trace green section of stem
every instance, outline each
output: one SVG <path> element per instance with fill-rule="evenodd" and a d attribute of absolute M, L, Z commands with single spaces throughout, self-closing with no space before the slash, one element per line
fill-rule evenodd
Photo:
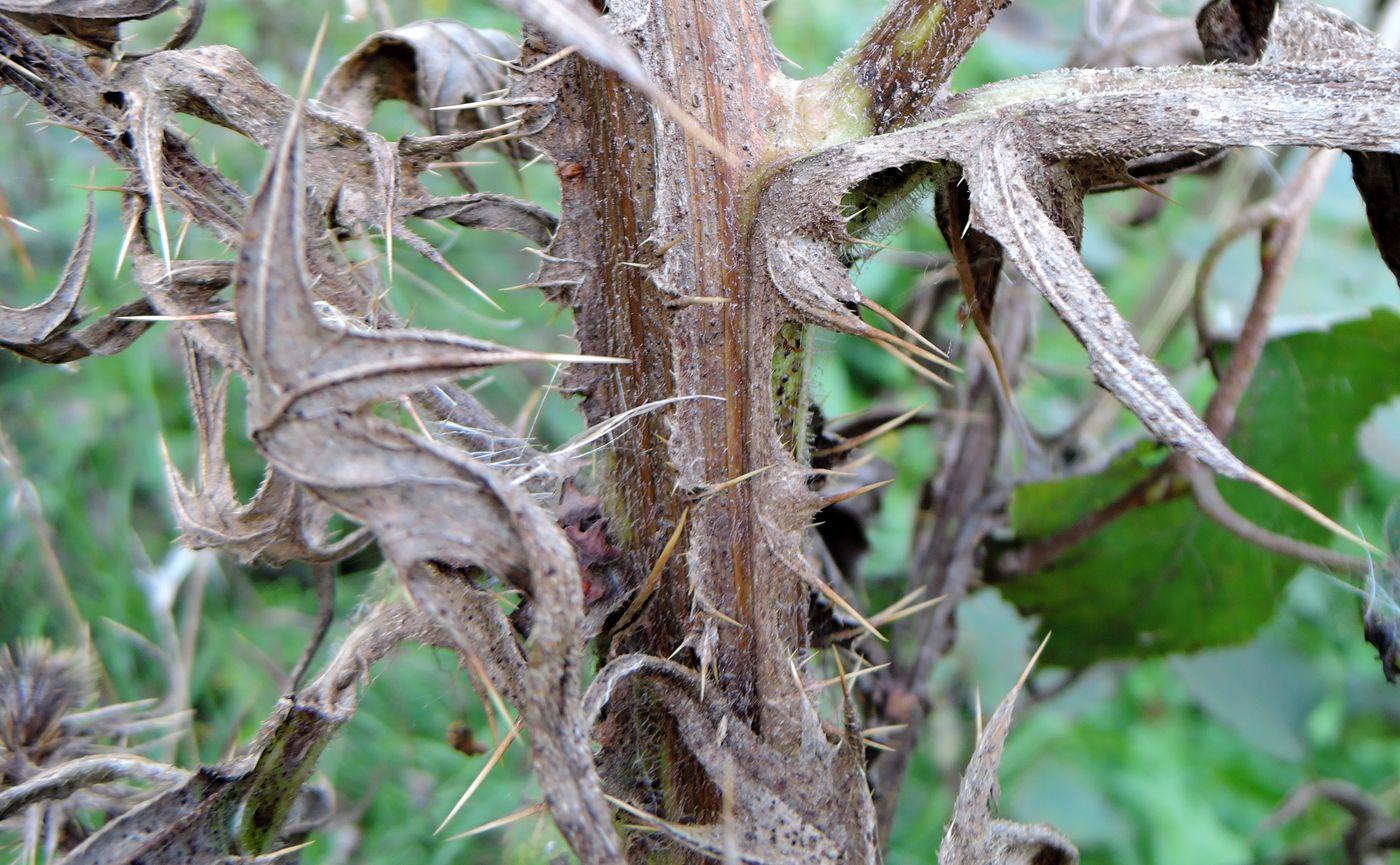
<path fill-rule="evenodd" d="M 810 353 L 807 349 L 810 335 L 808 326 L 790 322 L 780 328 L 774 346 L 772 366 L 772 387 L 776 428 L 784 449 L 800 463 L 806 464 L 810 457 L 810 414 L 809 381 Z"/>
<path fill-rule="evenodd" d="M 794 99 L 795 111 L 793 126 L 778 140 L 778 149 L 797 153 L 803 153 L 868 136 L 874 131 L 869 115 L 870 95 L 856 80 L 854 68 L 854 55 L 847 55 L 823 75 L 798 83 Z"/>
<path fill-rule="evenodd" d="M 251 791 L 246 801 L 239 831 L 240 850 L 245 854 L 258 855 L 266 852 L 275 840 L 296 798 L 311 775 L 322 752 L 343 722 L 318 708 L 293 704 L 287 715 L 275 729 L 261 755 L 250 779 Z"/>
<path fill-rule="evenodd" d="M 946 11 L 942 4 L 937 4 L 927 9 L 910 25 L 902 30 L 895 36 L 894 51 L 896 57 L 901 57 L 915 52 L 932 38 Z"/>

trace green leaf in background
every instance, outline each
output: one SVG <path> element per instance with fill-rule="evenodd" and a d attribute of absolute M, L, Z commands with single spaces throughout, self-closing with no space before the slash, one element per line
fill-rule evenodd
<path fill-rule="evenodd" d="M 1059 558 L 1052 566 L 1001 585 L 1002 593 L 1025 613 L 1038 615 L 1056 635 L 1047 649 L 1048 662 L 1079 668 L 1107 658 L 1148 656 L 1238 642 L 1250 637 L 1272 614 L 1297 565 L 1242 542 L 1203 516 L 1187 493 L 1171 499 L 1132 510 Z M 1400 394 L 1400 315 L 1379 309 L 1368 318 L 1339 324 L 1327 331 L 1298 334 L 1270 342 L 1239 412 L 1231 447 L 1243 460 L 1325 512 L 1336 514 L 1343 494 L 1363 469 L 1356 431 L 1377 406 Z M 1149 475 L 1166 454 L 1161 446 L 1145 442 L 1118 458 L 1099 474 L 1022 485 L 1012 497 L 1012 518 L 1016 545 L 1056 533 L 1112 501 Z M 1238 512 L 1272 531 L 1316 543 L 1328 541 L 1324 530 L 1256 489 L 1221 480 L 1221 492 Z"/>

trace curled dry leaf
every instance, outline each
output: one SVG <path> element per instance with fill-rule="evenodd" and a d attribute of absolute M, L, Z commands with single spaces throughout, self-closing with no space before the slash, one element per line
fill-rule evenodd
<path fill-rule="evenodd" d="M 95 217 L 92 203 L 90 199 L 79 237 L 60 277 L 59 285 L 44 301 L 24 308 L 13 308 L 0 305 L 0 346 L 20 348 L 36 346 L 49 340 L 61 330 L 66 331 L 77 325 L 80 319 L 75 312 L 90 260 L 95 230 Z"/>
<path fill-rule="evenodd" d="M 239 499 L 227 460 L 224 442 L 226 423 L 228 373 L 214 381 L 210 362 L 188 339 L 184 342 L 187 383 L 199 444 L 197 485 L 189 487 L 165 454 L 167 480 L 171 489 L 172 507 L 185 544 L 193 548 L 211 547 L 228 550 L 245 562 L 259 560 L 275 564 L 289 561 L 328 562 L 354 554 L 372 539 L 367 531 L 360 528 L 335 541 L 328 536 L 332 510 L 283 474 L 269 468 L 252 500 L 245 505 Z"/>
<path fill-rule="evenodd" d="M 26 807 L 41 801 L 64 799 L 82 790 L 114 782 L 140 781 L 169 787 L 186 779 L 187 772 L 134 755 L 91 755 L 70 760 L 39 773 L 21 783 L 10 786 L 0 793 L 0 822 Z"/>
<path fill-rule="evenodd" d="M 232 828 L 254 761 L 245 759 L 226 765 L 201 767 L 183 784 L 164 793 L 108 823 L 64 859 L 65 865 L 185 865 L 212 865 L 224 863 L 233 851 Z"/>
<path fill-rule="evenodd" d="M 0 307 L 0 348 L 39 362 L 54 364 L 66 363 L 94 355 L 109 355 L 121 352 L 149 328 L 150 323 L 129 318 L 154 313 L 149 300 L 144 298 L 121 306 L 81 330 L 74 330 L 83 320 L 76 310 L 91 254 L 94 231 L 94 214 L 90 204 L 77 244 L 66 264 L 57 287 L 49 297 L 37 304 L 22 308 Z"/>
<path fill-rule="evenodd" d="M 704 700 L 698 674 L 685 666 L 657 657 L 636 654 L 617 657 L 599 672 L 584 698 L 583 717 L 590 727 L 612 700 L 621 698 L 623 682 L 652 691 L 672 718 L 681 739 L 717 788 L 730 790 L 733 824 L 680 824 L 660 819 L 629 803 L 617 802 L 621 808 L 685 848 L 723 860 L 727 852 L 749 865 L 814 865 L 839 861 L 874 863 L 878 861 L 873 814 L 865 789 L 863 749 L 858 729 L 851 727 L 828 736 L 819 724 L 806 725 L 801 760 L 794 760 L 767 744 L 738 718 L 727 713 L 721 702 Z"/>
<path fill-rule="evenodd" d="M 119 27 L 125 21 L 149 19 L 177 5 L 175 0 L 3 0 L 0 4 L 0 12 L 44 34 L 60 34 L 84 44 L 109 51 L 120 40 Z"/>
<path fill-rule="evenodd" d="M 507 85 L 505 64 L 518 56 L 518 49 L 507 34 L 490 29 L 478 29 L 453 20 L 429 20 L 374 34 L 339 62 L 323 84 L 316 100 L 344 111 L 356 125 L 367 127 L 378 103 L 389 99 L 407 102 L 420 121 L 435 135 L 483 130 L 501 126 L 506 118 L 498 97 Z M 514 159 L 523 156 L 523 145 L 511 139 L 496 146 Z M 484 101 L 491 103 L 467 110 L 447 107 Z M 453 173 L 474 191 L 466 172 L 456 168 Z"/>
<path fill-rule="evenodd" d="M 1090 368 L 1097 380 L 1112 392 L 1156 436 L 1175 449 L 1184 451 L 1227 477 L 1245 478 L 1249 470 L 1212 434 L 1153 361 L 1140 348 L 1124 320 L 1082 261 L 1068 236 L 1038 207 L 1023 204 L 1044 199 L 1049 190 L 1032 191 L 1030 178 L 1013 166 L 1027 165 L 1028 157 L 1000 136 L 988 145 L 985 159 L 973 159 L 967 166 L 974 218 L 985 232 L 1001 240 L 1009 256 L 1022 270 L 1090 353 Z"/>
<path fill-rule="evenodd" d="M 431 163 L 493 136 L 491 131 L 477 130 L 423 138 L 404 137 L 396 145 L 352 122 L 343 112 L 309 103 L 303 111 L 304 173 L 315 188 L 336 193 L 321 203 L 329 222 L 353 232 L 369 226 L 391 234 L 450 273 L 456 273 L 438 251 L 405 226 L 406 219 L 440 211 L 442 218 L 455 218 L 479 228 L 520 231 L 534 241 L 548 236 L 554 221 L 536 206 L 495 194 L 443 199 L 428 192 L 418 177 Z M 138 166 L 160 231 L 162 255 L 170 257 L 161 207 L 169 191 L 182 209 L 199 216 L 209 206 L 196 195 L 206 184 L 191 184 L 180 165 L 190 159 L 182 154 L 184 137 L 166 125 L 173 114 L 185 114 L 228 128 L 272 150 L 292 110 L 293 100 L 265 80 L 240 53 L 223 45 L 160 53 L 127 65 L 119 82 L 125 96 L 126 118 L 134 131 L 132 148 L 121 156 Z M 342 308 L 360 308 L 369 302 L 350 280 L 342 279 L 317 287 L 323 298 Z M 230 215 L 227 222 L 230 243 L 237 238 L 238 220 Z M 242 209 L 241 195 L 235 191 L 236 208 Z M 361 303 L 348 302 L 358 292 Z"/>
<path fill-rule="evenodd" d="M 414 211 L 410 215 L 417 218 L 434 220 L 446 219 L 466 228 L 512 231 L 543 247 L 549 244 L 557 223 L 553 215 L 542 208 L 507 196 L 489 193 L 479 193 L 471 195 L 439 199 Z"/>
<path fill-rule="evenodd" d="M 250 420 L 254 440 L 272 465 L 371 530 L 415 598 L 470 657 L 486 659 L 492 686 L 516 702 L 530 729 L 535 769 L 554 819 L 573 849 L 585 862 L 620 863 L 623 855 L 588 747 L 587 733 L 575 724 L 581 668 L 581 602 L 578 566 L 572 548 L 554 520 L 522 488 L 460 452 L 413 435 L 368 413 L 367 406 L 498 364 L 542 360 L 595 360 L 512 350 L 450 334 L 414 330 L 376 331 L 330 326 L 314 313 L 306 270 L 307 178 L 303 173 L 302 114 L 293 110 L 264 182 L 249 211 L 235 281 L 235 307 L 253 375 Z M 534 608 L 533 645 L 521 668 L 521 651 L 499 608 L 481 591 L 454 605 L 446 597 L 462 591 L 442 565 L 480 568 L 497 573 L 524 571 Z M 328 448 L 337 453 L 334 462 L 322 459 Z"/>
<path fill-rule="evenodd" d="M 980 735 L 964 775 L 954 807 L 954 813 L 938 852 L 938 865 L 1073 865 L 1078 862 L 1078 852 L 1072 844 L 1054 829 L 1044 824 L 1026 825 L 992 818 L 990 804 L 999 794 L 998 771 L 1019 693 L 1038 656 L 1037 652 L 1020 679 L 998 706 Z"/>

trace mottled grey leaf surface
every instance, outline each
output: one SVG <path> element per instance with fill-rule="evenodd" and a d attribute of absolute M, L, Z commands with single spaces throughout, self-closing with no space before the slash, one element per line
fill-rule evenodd
<path fill-rule="evenodd" d="M 148 19 L 175 6 L 177 0 L 4 0 L 0 5 L 0 13 L 7 15 L 42 33 L 63 35 L 82 43 L 104 49 L 111 49 L 120 40 L 119 27 L 123 21 Z"/>

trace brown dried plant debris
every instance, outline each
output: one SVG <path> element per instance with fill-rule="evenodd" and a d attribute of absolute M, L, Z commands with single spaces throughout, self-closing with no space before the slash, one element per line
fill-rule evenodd
<path fill-rule="evenodd" d="M 141 757 L 136 742 L 174 730 L 183 722 L 183 715 L 154 715 L 155 700 L 100 705 L 90 656 L 82 649 L 58 649 L 46 642 L 27 642 L 0 648 L 0 827 L 18 830 L 30 854 L 66 852 L 88 834 L 76 815 L 79 810 L 94 809 L 109 816 L 124 812 L 152 795 L 152 791 L 180 782 L 186 773 Z"/>
<path fill-rule="evenodd" d="M 176 6 L 176 0 L 5 0 L 0 6 L 0 13 L 7 15 L 42 33 L 60 34 L 86 45 L 105 50 L 112 50 L 120 39 L 119 29 L 122 22 L 151 18 Z"/>

